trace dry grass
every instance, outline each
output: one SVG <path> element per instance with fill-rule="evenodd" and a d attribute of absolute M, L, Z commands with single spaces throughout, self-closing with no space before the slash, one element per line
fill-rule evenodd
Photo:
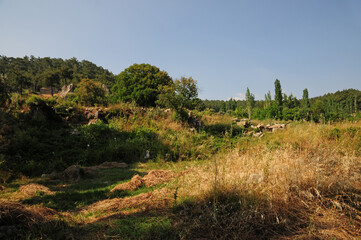
<path fill-rule="evenodd" d="M 35 196 L 35 195 L 40 193 L 49 195 L 56 194 L 47 187 L 36 183 L 30 183 L 25 185 L 24 185 L 19 188 L 19 192 L 23 194 L 25 196 L 23 197 L 28 197 Z"/>
<path fill-rule="evenodd" d="M 180 214 L 181 218 L 180 223 L 185 229 L 185 236 L 194 235 L 203 238 L 209 237 L 222 239 L 227 238 L 260 239 L 278 238 L 291 239 L 299 238 L 304 239 L 328 239 L 332 237 L 339 239 L 355 239 L 361 237 L 361 150 L 361 129 L 360 124 L 342 124 L 334 125 L 301 124 L 292 126 L 287 130 L 268 135 L 261 139 L 254 140 L 240 151 L 235 151 L 227 155 L 217 156 L 213 162 L 201 167 L 194 167 L 191 172 L 179 181 L 178 190 L 178 196 L 185 199 L 190 198 L 196 199 L 188 209 L 186 204 Z"/>
<path fill-rule="evenodd" d="M 21 225 L 30 227 L 31 225 L 49 221 L 54 220 L 58 213 L 54 210 L 49 208 L 36 206 L 28 207 L 19 203 L 0 201 L 0 225 Z"/>
<path fill-rule="evenodd" d="M 131 191 L 135 190 L 145 184 L 144 183 L 142 176 L 141 178 L 138 174 L 136 176 L 135 174 L 129 182 L 128 182 L 116 185 L 110 192 L 121 191 Z"/>
<path fill-rule="evenodd" d="M 143 178 L 138 175 L 134 175 L 130 181 L 125 183 L 120 184 L 114 187 L 110 192 L 120 191 L 124 190 L 128 191 L 132 191 L 144 185 L 147 187 L 152 187 L 156 185 L 164 183 L 169 181 L 175 177 L 175 175 L 172 171 L 166 170 L 153 170 L 143 177 Z"/>
<path fill-rule="evenodd" d="M 150 187 L 163 183 L 167 182 L 174 178 L 175 175 L 174 175 L 172 171 L 164 170 L 153 170 L 143 177 L 144 185 L 145 183 L 146 187 Z"/>
<path fill-rule="evenodd" d="M 109 199 L 99 201 L 86 207 L 81 210 L 80 214 L 86 215 L 92 212 L 99 212 L 103 213 L 98 217 L 103 218 L 109 215 L 113 215 L 114 213 L 125 212 L 133 208 L 137 208 L 137 211 L 142 211 L 158 209 L 168 208 L 170 203 L 172 203 L 173 199 L 170 192 L 167 188 L 161 188 L 163 189 L 156 190 L 130 197 Z M 88 221 L 92 221 L 97 220 L 97 217 L 93 217 L 88 219 Z"/>

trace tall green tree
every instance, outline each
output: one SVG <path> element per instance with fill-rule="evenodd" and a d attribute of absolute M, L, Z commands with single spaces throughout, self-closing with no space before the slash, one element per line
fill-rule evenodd
<path fill-rule="evenodd" d="M 169 85 L 159 86 L 160 93 L 156 102 L 158 106 L 170 108 L 174 110 L 183 121 L 187 119 L 187 114 L 186 110 L 192 110 L 196 108 L 200 103 L 198 96 L 198 91 L 197 82 L 191 77 L 187 78 L 183 77 L 180 79 L 175 80 L 173 84 Z"/>
<path fill-rule="evenodd" d="M 282 91 L 280 81 L 277 79 L 276 78 L 274 85 L 275 83 L 275 103 L 277 110 L 277 118 L 282 118 L 282 112 L 283 104 Z"/>
<path fill-rule="evenodd" d="M 283 100 L 282 97 L 282 91 L 280 81 L 277 79 L 276 78 L 274 85 L 275 83 L 275 101 L 277 106 L 282 107 Z"/>
<path fill-rule="evenodd" d="M 0 73 L 0 107 L 1 107 L 5 106 L 7 101 L 8 101 L 9 97 L 9 88 L 6 82 L 6 75 Z"/>
<path fill-rule="evenodd" d="M 160 86 L 165 86 L 172 85 L 173 82 L 166 71 L 160 71 L 157 67 L 147 64 L 134 64 L 118 74 L 116 82 L 112 89 L 113 94 L 113 100 L 116 102 L 123 101 L 127 102 L 134 101 L 141 106 L 154 106 L 159 94 L 160 94 L 159 89 Z"/>
<path fill-rule="evenodd" d="M 308 108 L 310 107 L 309 96 L 308 90 L 306 87 L 303 91 L 302 102 L 302 107 L 304 108 Z"/>
<path fill-rule="evenodd" d="M 26 71 L 16 68 L 9 71 L 8 78 L 10 84 L 13 90 L 17 91 L 21 96 L 24 88 L 26 88 L 31 85 L 29 84 L 31 83 L 29 74 Z"/>
<path fill-rule="evenodd" d="M 271 94 L 270 90 L 266 95 L 265 93 L 265 102 L 264 107 L 265 109 L 270 107 L 272 102 Z"/>
<path fill-rule="evenodd" d="M 249 88 L 247 86 L 246 96 L 246 100 L 248 115 L 249 119 L 251 119 L 252 115 L 252 111 L 255 105 L 255 99 L 254 95 L 250 92 Z"/>

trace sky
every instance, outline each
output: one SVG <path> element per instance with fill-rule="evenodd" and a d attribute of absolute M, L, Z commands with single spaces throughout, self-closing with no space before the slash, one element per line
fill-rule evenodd
<path fill-rule="evenodd" d="M 149 63 L 167 72 L 173 79 L 192 76 L 198 83 L 200 99 L 226 100 L 230 98 L 243 99 L 247 88 L 254 94 L 257 100 L 262 100 L 268 91 L 274 92 L 274 82 L 276 78 L 280 80 L 283 92 L 301 98 L 303 89 L 307 88 L 311 97 L 350 88 L 361 90 L 361 0 L 355 0 L 206 0 L 30 0 L 0 0 L 0 55 L 11 57 L 21 57 L 33 55 L 37 57 L 50 57 L 67 59 L 75 57 L 79 60 L 88 60 L 117 74 L 134 63 Z"/>

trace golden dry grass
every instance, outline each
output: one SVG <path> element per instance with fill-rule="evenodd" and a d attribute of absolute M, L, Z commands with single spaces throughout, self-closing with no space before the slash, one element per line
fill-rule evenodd
<path fill-rule="evenodd" d="M 357 239 L 361 237 L 361 126 L 353 123 L 332 125 L 304 124 L 293 124 L 287 130 L 268 135 L 263 138 L 251 140 L 247 147 L 232 152 L 226 155 L 218 155 L 213 161 L 200 167 L 195 167 L 179 181 L 176 187 L 179 198 L 188 199 L 197 199 L 188 210 L 186 206 L 181 214 L 182 218 L 181 223 L 188 230 L 190 235 L 195 234 L 201 238 L 211 237 L 216 239 L 231 238 L 252 239 L 273 238 L 296 239 Z M 197 222 L 203 216 L 208 216 L 202 222 Z M 198 220 L 194 220 L 194 214 L 200 215 Z"/>
<path fill-rule="evenodd" d="M 99 219 L 97 218 L 103 218 L 112 215 L 116 213 L 121 213 L 129 211 L 129 209 L 137 208 L 137 211 L 142 211 L 168 208 L 173 200 L 171 196 L 171 192 L 166 188 L 162 188 L 157 190 L 151 191 L 134 196 L 130 197 L 122 198 L 116 198 L 99 201 L 83 208 L 80 212 L 80 214 L 85 215 L 96 212 L 101 212 L 101 215 L 88 218 L 87 221 L 91 222 Z"/>
<path fill-rule="evenodd" d="M 19 188 L 19 192 L 23 194 L 25 198 L 26 197 L 29 197 L 34 196 L 39 193 L 41 193 L 49 195 L 56 194 L 47 187 L 40 184 L 34 183 L 30 183 L 25 185 L 24 185 Z"/>

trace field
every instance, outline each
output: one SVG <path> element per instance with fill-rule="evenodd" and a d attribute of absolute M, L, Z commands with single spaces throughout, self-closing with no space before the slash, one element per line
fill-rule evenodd
<path fill-rule="evenodd" d="M 71 140 L 75 150 L 81 151 L 81 146 L 74 143 L 81 141 L 92 141 L 93 149 L 76 156 L 85 159 L 84 154 L 92 161 L 71 162 L 71 157 L 66 164 L 79 164 L 85 167 L 100 165 L 102 161 L 126 162 L 128 167 L 99 169 L 75 179 L 64 179 L 49 175 L 29 177 L 4 177 L 0 195 L 0 238 L 49 239 L 360 239 L 361 231 L 361 122 L 347 122 L 331 124 L 320 124 L 304 122 L 291 122 L 286 129 L 264 134 L 260 137 L 254 137 L 255 130 L 242 128 L 232 123 L 232 118 L 225 115 L 202 115 L 203 128 L 192 129 L 176 121 L 162 111 L 142 109 L 128 105 L 112 109 L 124 117 L 116 117 L 107 123 L 99 122 L 93 125 L 80 127 L 80 138 Z M 65 164 L 64 149 L 59 145 L 57 164 L 49 164 L 42 171 L 48 173 Z M 127 149 L 120 159 L 116 155 L 121 149 Z M 144 159 L 144 154 L 149 149 L 151 159 Z M 38 159 L 43 165 L 50 159 Z M 129 141 L 116 142 L 125 138 Z"/>

